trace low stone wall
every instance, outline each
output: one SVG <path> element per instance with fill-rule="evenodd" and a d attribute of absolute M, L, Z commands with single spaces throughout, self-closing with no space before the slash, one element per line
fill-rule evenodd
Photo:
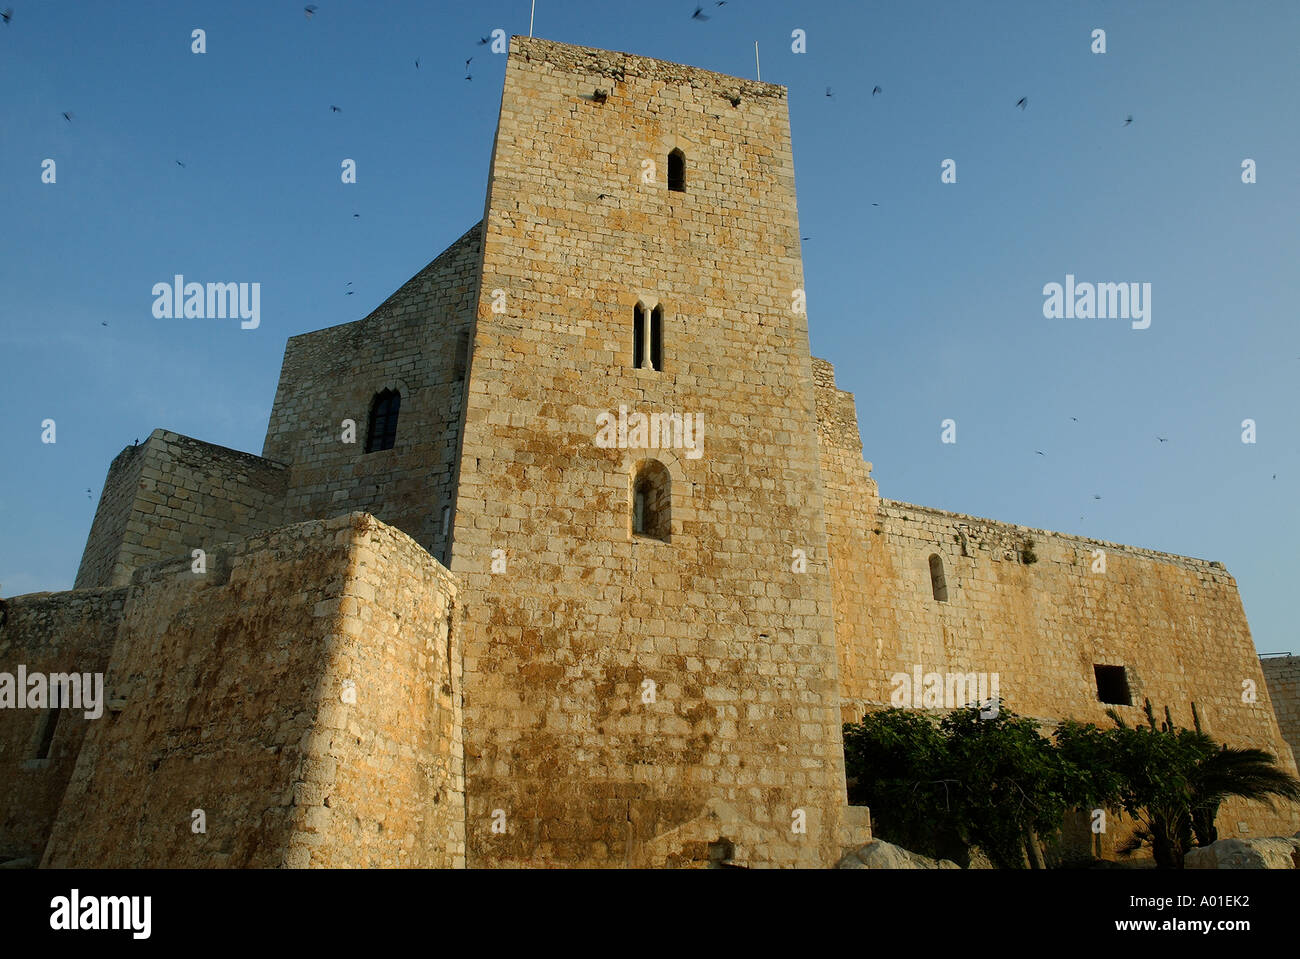
<path fill-rule="evenodd" d="M 456 865 L 463 862 L 463 787 L 459 765 L 459 662 L 454 579 L 405 535 L 362 513 L 286 527 L 211 551 L 206 575 L 193 574 L 188 557 L 140 569 L 134 576 L 106 679 L 110 697 L 125 702 L 111 718 L 90 727 L 42 862 L 46 867 L 257 867 L 337 865 Z"/>

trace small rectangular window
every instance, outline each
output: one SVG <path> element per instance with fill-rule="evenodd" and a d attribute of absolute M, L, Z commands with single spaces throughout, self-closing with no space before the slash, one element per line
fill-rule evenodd
<path fill-rule="evenodd" d="M 1094 669 L 1098 699 L 1101 703 L 1124 705 L 1132 705 L 1130 690 L 1125 667 L 1109 665 L 1094 665 Z"/>

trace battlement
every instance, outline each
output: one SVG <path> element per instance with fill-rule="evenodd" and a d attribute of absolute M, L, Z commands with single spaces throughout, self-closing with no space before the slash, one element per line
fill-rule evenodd
<path fill-rule="evenodd" d="M 526 62 L 540 61 L 553 65 L 561 71 L 606 77 L 619 82 L 630 76 L 666 84 L 688 86 L 729 100 L 735 98 L 763 97 L 785 100 L 788 96 L 786 87 L 633 54 L 562 43 L 535 37 L 516 35 L 511 38 L 511 56 L 522 57 Z"/>

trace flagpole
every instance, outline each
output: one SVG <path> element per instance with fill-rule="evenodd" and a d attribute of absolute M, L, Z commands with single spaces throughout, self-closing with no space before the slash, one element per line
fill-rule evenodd
<path fill-rule="evenodd" d="M 756 66 L 757 78 L 761 83 L 761 66 L 759 60 L 759 48 L 758 41 L 755 41 L 755 50 Z"/>
<path fill-rule="evenodd" d="M 529 37 L 532 38 L 533 32 L 534 21 L 536 0 L 532 0 L 530 15 L 530 26 Z"/>

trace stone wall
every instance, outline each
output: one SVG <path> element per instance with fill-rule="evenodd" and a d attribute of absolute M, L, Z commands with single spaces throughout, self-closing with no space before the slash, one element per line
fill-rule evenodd
<path fill-rule="evenodd" d="M 894 674 L 922 672 L 998 674 L 1001 698 L 1017 713 L 1046 720 L 1075 719 L 1109 726 L 1093 666 L 1124 667 L 1132 705 L 1113 706 L 1130 723 L 1143 722 L 1141 703 L 1149 697 L 1159 717 L 1167 705 L 1174 723 L 1191 728 L 1194 702 L 1204 730 L 1226 744 L 1264 748 L 1276 754 L 1282 742 L 1235 582 L 1221 564 L 880 499 L 862 464 L 857 430 L 848 428 L 851 399 L 824 377 L 819 383 L 819 407 L 829 420 L 822 428 L 822 466 L 827 488 L 843 719 L 854 720 L 873 704 L 890 704 Z M 1218 824 L 1223 834 L 1293 834 L 1300 826 L 1300 811 L 1291 806 L 1275 817 L 1261 805 L 1226 804 Z M 947 600 L 935 599 L 930 556 L 939 556 Z M 1243 701 L 1243 682 L 1249 680 L 1259 692 L 1255 702 Z M 1294 759 L 1284 754 L 1281 761 L 1294 773 Z"/>
<path fill-rule="evenodd" d="M 127 448 L 112 462 L 75 583 L 76 588 L 125 585 L 136 568 L 231 540 L 279 525 L 287 472 L 281 464 L 160 429 L 139 446 Z"/>
<path fill-rule="evenodd" d="M 287 527 L 209 552 L 208 573 L 195 575 L 187 558 L 140 569 L 135 573 L 105 681 L 111 697 L 125 702 L 111 717 L 91 725 L 43 858 L 46 867 L 257 867 L 323 865 L 455 865 L 462 861 L 459 767 L 456 752 L 454 581 L 409 538 L 363 514 Z M 204 811 L 206 832 L 193 832 L 193 810 Z"/>
<path fill-rule="evenodd" d="M 492 168 L 451 567 L 468 585 L 465 682 L 469 865 L 700 865 L 720 837 L 734 843 L 734 860 L 756 865 L 816 865 L 838 861 L 844 787 L 835 656 L 806 320 L 791 295 L 803 286 L 785 89 L 643 58 L 515 37 L 512 41 Z M 703 416 L 702 451 L 600 448 L 596 415 L 620 408 Z M 632 534 L 632 473 L 644 459 L 658 460 L 670 476 L 670 542 Z M 633 312 L 638 299 L 665 312 L 663 369 L 633 369 Z M 666 189 L 668 154 L 678 148 L 686 154 L 686 192 Z M 807 553 L 807 571 L 793 572 L 795 548 Z M 654 182 L 643 182 L 644 160 L 655 161 Z"/>
<path fill-rule="evenodd" d="M 86 710 L 61 709 L 56 720 L 47 709 L 0 708 L 0 862 L 10 858 L 29 858 L 38 863 L 89 726 L 110 722 L 106 701 L 98 718 L 86 718 Z M 0 601 L 0 671 L 16 677 L 19 665 L 25 666 L 27 673 L 103 673 L 106 669 L 127 592 L 124 588 L 29 594 Z M 43 732 L 48 721 L 56 722 L 46 758 L 38 758 Z"/>
<path fill-rule="evenodd" d="M 480 247 L 480 230 L 477 224 L 363 320 L 289 338 L 262 455 L 292 465 L 284 522 L 323 518 L 353 511 L 366 511 L 406 532 L 435 557 L 444 558 L 443 510 L 451 507 L 469 330 Z M 365 453 L 370 409 L 374 396 L 387 388 L 402 394 L 394 448 Z M 342 442 L 345 418 L 355 423 L 355 443 Z"/>
<path fill-rule="evenodd" d="M 140 475 L 148 445 L 147 440 L 144 446 L 134 445 L 126 448 L 111 462 L 73 587 L 79 589 L 113 584 L 124 585 L 129 579 L 132 568 L 127 565 L 128 559 L 122 552 L 127 538 L 127 524 L 133 518 L 140 487 Z"/>
<path fill-rule="evenodd" d="M 1282 736 L 1290 748 L 1294 757 L 1300 757 L 1300 657 L 1289 655 L 1261 658 L 1260 662 L 1270 698 Z"/>

